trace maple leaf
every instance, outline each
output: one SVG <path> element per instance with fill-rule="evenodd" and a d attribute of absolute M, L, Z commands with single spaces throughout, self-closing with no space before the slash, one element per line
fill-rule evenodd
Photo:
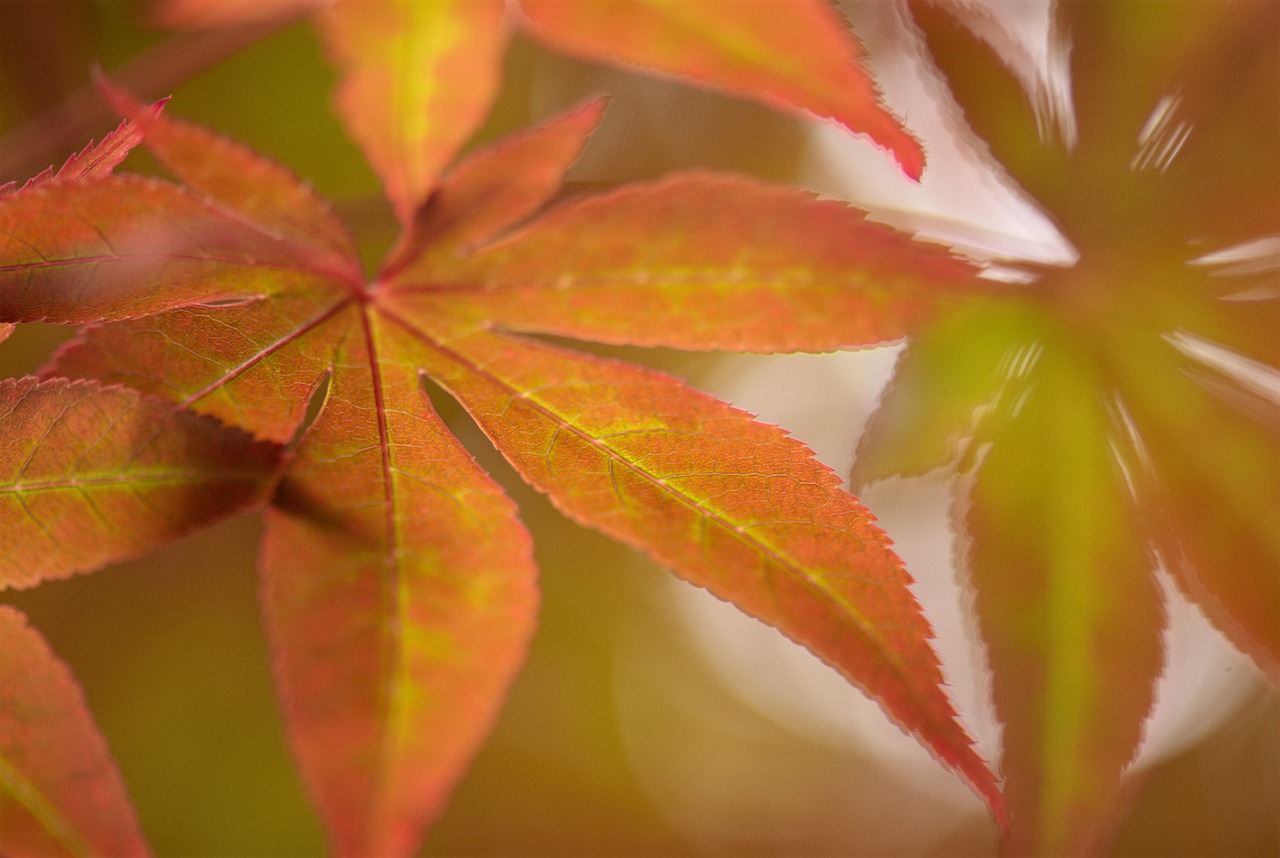
<path fill-rule="evenodd" d="M 263 502 L 279 470 L 279 449 L 210 419 L 176 409 L 170 402 L 93 381 L 0 379 L 0 546 L 0 590 L 25 587 L 145 553 L 195 528 Z M 0 605 L 0 850 L 6 855 L 147 855 L 121 779 L 68 671 L 14 609 Z M 55 174 L 51 167 L 18 188 L 12 183 L 0 189 L 0 197 L 21 198 L 43 187 L 68 187 L 107 176 L 142 138 L 137 126 L 127 120 L 100 141 L 71 156 Z M 144 117 L 158 115 L 162 102 L 138 112 Z M 15 326 L 0 324 L 0 340 L 7 338 Z"/>
<path fill-rule="evenodd" d="M 340 116 L 378 174 L 401 219 L 407 222 L 433 189 L 441 171 L 484 120 L 499 90 L 502 59 L 514 27 L 553 49 L 587 60 L 655 71 L 781 108 L 833 119 L 890 151 L 907 175 L 919 179 L 925 161 L 921 147 L 881 103 L 877 89 L 863 68 L 861 46 L 826 0 L 789 0 L 782 15 L 776 3 L 734 0 L 524 0 L 509 5 L 505 0 L 277 0 L 267 4 L 200 0 L 167 0 L 156 7 L 155 19 L 168 26 L 215 26 L 286 16 L 308 8 L 342 77 L 335 98 Z"/>
<path fill-rule="evenodd" d="M 0 851 L 13 858 L 39 858 L 68 855 L 105 855 L 135 858 L 148 855 L 123 783 L 105 743 L 91 719 L 76 681 L 22 614 L 10 606 L 0 605 L 0 720 Z"/>
<path fill-rule="evenodd" d="M 121 388 L 105 388 L 94 382 L 70 382 L 0 379 L 0 434 L 8 440 L 0 452 L 0 532 L 7 547 L 0 559 L 0 589 L 31 586 L 42 580 L 95 569 L 107 563 L 141 555 L 193 529 L 263 501 L 278 470 L 279 451 L 273 445 L 256 442 L 246 433 L 176 409 L 166 401 Z M 19 192 L 13 182 L 3 188 L 0 198 L 23 199 L 48 189 L 80 187 L 109 176 L 143 137 L 137 125 L 127 119 L 100 141 L 69 157 L 56 174 L 51 167 L 25 183 Z M 164 101 L 136 111 L 142 121 L 158 116 Z M 0 341 L 10 336 L 14 324 L 0 325 Z"/>
<path fill-rule="evenodd" d="M 1115 816 L 1122 771 L 1134 755 L 1161 666 L 1164 611 L 1154 572 L 1163 567 L 1213 622 L 1275 681 L 1280 681 L 1280 410 L 1276 386 L 1280 316 L 1276 245 L 1280 231 L 1280 42 L 1280 6 L 1269 2 L 1159 4 L 1072 2 L 1055 7 L 1051 62 L 1070 60 L 1074 110 L 1058 111 L 1046 80 L 1025 84 L 969 29 L 971 8 L 958 4 L 956 15 L 920 2 L 911 7 L 973 131 L 998 168 L 1036 198 L 1081 256 L 1074 268 L 1028 268 L 1036 279 L 1011 300 L 975 302 L 920 331 L 911 341 L 859 448 L 854 485 L 955 463 L 973 475 L 965 519 L 971 542 L 968 564 L 980 629 L 989 649 L 1011 819 L 1010 854 L 1081 854 L 1101 849 Z M 998 46 L 1010 38 L 986 27 Z"/>
<path fill-rule="evenodd" d="M 141 134 L 133 122 L 125 119 L 98 143 L 89 142 L 79 153 L 73 153 L 55 173 L 51 166 L 23 184 L 23 190 L 50 181 L 73 181 L 108 176 L 141 141 Z M 160 101 L 145 109 L 144 116 L 156 116 L 162 109 L 165 101 Z M 0 186 L 0 196 L 17 191 L 17 182 L 10 181 Z"/>
<path fill-rule="evenodd" d="M 185 122 L 139 115 L 123 93 L 108 92 L 144 130 L 148 147 L 185 185 L 125 176 L 31 189 L 0 203 L 0 321 L 100 321 L 60 354 L 47 374 L 124 382 L 294 447 L 267 518 L 262 563 L 264 606 L 287 727 L 296 756 L 340 855 L 410 853 L 490 726 L 532 631 L 537 591 L 529 538 L 512 504 L 436 416 L 423 385 L 426 377 L 458 399 L 515 469 L 572 518 L 639 549 L 809 647 L 869 694 L 1002 813 L 995 781 L 954 718 L 908 575 L 870 514 L 800 442 L 663 374 L 532 340 L 521 331 L 681 347 L 786 348 L 872 342 L 897 337 L 944 293 L 981 289 L 973 266 L 872 223 L 849 206 L 743 180 L 696 173 L 563 203 L 520 227 L 550 200 L 604 108 L 597 101 L 471 155 L 446 176 L 371 283 L 363 278 L 351 239 L 325 203 L 291 173 L 238 144 Z M 858 331 L 846 322 L 871 308 L 875 316 Z M 324 389 L 317 415 L 304 427 L 308 403 Z"/>
<path fill-rule="evenodd" d="M 171 403 L 120 387 L 105 388 L 93 381 L 38 380 L 29 378 L 0 380 L 0 431 L 7 442 L 0 450 L 0 535 L 6 548 L 0 556 L 0 589 L 31 586 L 47 579 L 95 569 L 107 563 L 141 555 L 193 529 L 264 501 L 278 466 L 278 449 L 211 419 L 175 409 Z"/>

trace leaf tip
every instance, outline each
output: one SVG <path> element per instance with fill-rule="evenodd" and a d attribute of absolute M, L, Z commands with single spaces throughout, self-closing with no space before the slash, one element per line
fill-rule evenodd
<path fill-rule="evenodd" d="M 96 62 L 91 69 L 92 83 L 99 94 L 109 107 L 125 120 L 138 125 L 141 131 L 145 133 L 147 124 L 158 116 L 173 96 L 165 96 L 147 107 L 127 89 L 111 80 L 100 66 Z"/>

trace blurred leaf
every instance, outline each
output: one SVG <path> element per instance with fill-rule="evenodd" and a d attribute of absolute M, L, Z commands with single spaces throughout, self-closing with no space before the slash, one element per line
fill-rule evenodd
<path fill-rule="evenodd" d="M 1203 368 L 1164 342 L 1149 350 L 1129 345 L 1114 357 L 1124 375 L 1125 401 L 1131 409 L 1132 478 L 1149 525 L 1149 536 L 1180 585 L 1214 623 L 1276 681 L 1280 683 L 1280 528 L 1275 527 L 1280 511 L 1280 404 L 1273 398 L 1260 403 L 1269 413 L 1249 408 L 1238 387 L 1223 387 Z"/>
<path fill-rule="evenodd" d="M 981 416 L 1012 394 L 1008 392 L 1009 383 L 1025 374 L 1036 347 L 1034 327 L 1026 308 L 1012 301 L 1004 304 L 975 302 L 935 322 L 927 336 L 909 341 L 899 359 L 893 375 L 860 440 L 850 482 L 857 488 L 895 475 L 920 476 L 932 470 L 961 462 L 966 453 L 972 457 L 971 440 Z"/>
<path fill-rule="evenodd" d="M 122 779 L 86 707 L 78 684 L 20 612 L 0 604 L 0 724 L 0 851 L 13 858 L 50 858 L 54 856 L 145 856 L 150 853 L 140 834 Z"/>
<path fill-rule="evenodd" d="M 335 3 L 316 20 L 342 79 L 334 100 L 351 136 L 359 142 L 402 221 L 408 221 L 434 188 L 442 170 L 482 122 L 499 89 L 502 58 L 509 36 L 503 0 L 365 0 Z"/>
<path fill-rule="evenodd" d="M 1062 118 L 1055 115 L 1051 78 L 1037 72 L 1035 61 L 989 7 L 962 0 L 911 0 L 910 9 L 925 38 L 929 57 L 945 71 L 946 82 L 963 112 L 952 124 L 956 133 L 972 136 L 978 149 L 990 152 L 989 168 L 1007 172 L 1011 179 L 1036 198 L 1059 194 L 1068 178 L 1065 171 L 1066 153 L 1060 145 L 1069 128 L 1056 127 Z M 1048 51 L 1062 50 L 1061 33 L 1055 32 Z M 974 30 L 979 30 L 993 41 L 984 41 Z"/>
<path fill-rule="evenodd" d="M 327 4 L 328 0 L 160 0 L 154 4 L 150 18 L 155 25 L 165 27 L 206 28 L 282 19 L 316 10 Z"/>
<path fill-rule="evenodd" d="M 71 154 L 56 174 L 51 167 L 24 183 L 23 190 L 52 180 L 71 181 L 104 177 L 110 174 L 141 141 L 142 135 L 136 126 L 128 120 L 123 120 L 115 130 L 105 136 L 97 145 L 87 144 L 80 152 Z M 163 101 L 148 107 L 143 115 L 158 115 L 163 106 Z M 14 192 L 17 187 L 15 181 L 0 186 L 0 195 Z"/>
<path fill-rule="evenodd" d="M 1002 766 L 1013 826 L 1006 846 L 1012 855 L 1068 855 L 1099 849 L 1114 813 L 1121 772 L 1134 754 L 1162 660 L 1160 595 L 1108 442 L 1109 421 L 1090 362 L 1042 333 L 1005 401 L 984 417 L 980 437 L 992 445 L 977 467 L 965 521 L 972 540 L 968 560 L 980 627 L 988 646 L 996 710 L 1004 725 Z"/>
<path fill-rule="evenodd" d="M 1081 257 L 1074 268 L 1037 270 L 1035 282 L 1017 289 L 1004 315 L 983 307 L 962 311 L 916 334 L 863 442 L 855 478 L 917 471 L 965 451 L 972 481 L 969 558 L 982 631 L 991 650 L 997 709 L 1003 721 L 1012 853 L 1089 854 L 1104 849 L 1124 766 L 1135 750 L 1159 665 L 1159 609 L 1151 576 L 1158 559 L 1225 633 L 1275 678 L 1280 648 L 1280 398 L 1275 385 L 1280 293 L 1273 242 L 1280 231 L 1280 183 L 1275 172 L 1280 110 L 1280 5 L 1263 2 L 1081 3 L 1059 4 L 1049 50 L 1070 50 L 1074 111 L 1057 138 L 1044 134 L 1043 116 L 1026 109 L 1043 92 L 1010 101 L 1010 77 L 970 32 L 927 5 L 912 5 L 972 127 L 1064 231 Z"/>
<path fill-rule="evenodd" d="M 85 71 L 93 61 L 89 41 L 93 12 L 93 0 L 44 0 L 44 2 L 9 2 L 0 4 L 0 92 L 10 87 L 22 114 L 32 114 L 65 97 L 81 84 Z"/>

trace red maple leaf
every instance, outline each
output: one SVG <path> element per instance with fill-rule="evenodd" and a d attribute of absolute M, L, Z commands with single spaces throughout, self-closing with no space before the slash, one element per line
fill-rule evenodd
<path fill-rule="evenodd" d="M 378 275 L 366 281 L 350 238 L 324 202 L 291 173 L 238 144 L 186 123 L 142 113 L 118 91 L 111 95 L 144 130 L 151 151 L 183 184 L 126 176 L 34 186 L 0 200 L 0 320 L 95 324 L 58 357 L 47 373 L 125 383 L 291 446 L 291 454 L 268 516 L 262 563 L 265 609 L 288 731 L 308 783 L 341 854 L 403 855 L 413 850 L 491 724 L 532 632 L 537 599 L 529 538 L 509 500 L 435 415 L 423 385 L 427 378 L 456 398 L 520 474 L 570 516 L 640 550 L 803 643 L 879 701 L 887 713 L 972 784 L 1000 815 L 994 778 L 954 718 L 906 571 L 867 511 L 800 442 L 661 373 L 547 344 L 521 332 L 691 348 L 779 349 L 824 348 L 892 339 L 929 312 L 939 295 L 979 289 L 973 266 L 877 225 L 844 204 L 736 178 L 698 172 L 563 203 L 540 215 L 604 108 L 598 101 L 468 156 L 431 191 Z"/>

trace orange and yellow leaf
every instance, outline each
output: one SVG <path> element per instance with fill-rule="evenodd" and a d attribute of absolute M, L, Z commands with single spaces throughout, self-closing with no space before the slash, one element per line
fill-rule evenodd
<path fill-rule="evenodd" d="M 127 291 L 106 292 L 92 311 L 100 320 L 58 355 L 49 372 L 127 383 L 293 447 L 269 520 L 263 563 L 265 607 L 289 738 L 339 854 L 409 855 L 485 735 L 527 645 L 536 598 L 527 535 L 505 497 L 442 426 L 422 390 L 424 376 L 442 385 L 470 408 L 518 470 L 574 517 L 645 551 L 809 646 L 882 703 L 888 713 L 974 786 L 999 816 L 999 789 L 951 710 L 909 578 L 870 515 L 800 443 L 664 376 L 545 347 L 493 329 L 523 325 L 509 308 L 483 302 L 521 285 L 505 248 L 519 248 L 531 279 L 559 264 L 568 283 L 588 280 L 614 261 L 678 296 L 680 308 L 643 307 L 627 336 L 647 325 L 667 325 L 673 344 L 704 347 L 720 343 L 709 332 L 733 306 L 767 295 L 772 325 L 800 330 L 785 342 L 829 344 L 838 336 L 813 306 L 844 288 L 866 287 L 848 309 L 891 316 L 868 324 L 898 336 L 903 324 L 891 314 L 923 314 L 932 301 L 927 278 L 948 275 L 960 290 L 973 289 L 974 267 L 865 221 L 862 213 L 808 195 L 729 179 L 643 187 L 537 215 L 600 115 L 598 102 L 467 158 L 414 215 L 384 273 L 371 283 L 357 277 L 358 263 L 326 206 L 290 174 L 238 145 L 164 116 L 138 121 L 162 161 L 195 187 L 108 180 L 125 216 L 99 221 L 126 234 L 136 220 L 173 214 L 178 225 L 219 249 L 177 259 L 156 253 Z M 11 299 L 11 317 L 25 319 L 52 302 L 66 313 L 83 286 L 87 250 L 36 231 L 22 252 L 44 260 L 54 249 L 71 260 Z M 709 216 L 714 192 L 728 190 L 781 207 L 802 226 L 763 231 L 739 254 Z M 619 289 L 569 289 L 587 321 L 574 335 L 609 339 L 596 318 L 617 318 L 636 296 Z M 645 257 L 644 244 L 658 234 L 659 213 L 697 207 L 680 240 Z M 592 225 L 593 218 L 631 233 L 637 259 L 588 249 L 610 235 Z M 749 285 L 681 280 L 680 265 L 700 263 Z M 918 286 L 921 293 L 899 307 L 873 284 L 882 277 Z M 747 309 L 737 348 L 773 341 Z M 805 289 L 808 253 L 827 247 L 814 276 L 827 277 L 815 297 Z M 18 194 L 11 216 L 50 210 L 48 201 Z M 202 299 L 193 283 L 215 275 L 231 285 L 208 285 L 218 299 Z M 570 317 L 551 295 L 533 294 L 551 316 Z M 519 236 L 534 234 L 549 220 L 541 256 Z M 519 163 L 526 178 L 503 182 L 503 162 Z M 307 426 L 308 405 L 323 387 L 323 401 Z M 551 471 L 529 445 L 554 453 Z"/>
<path fill-rule="evenodd" d="M 682 174 L 564 203 L 505 239 L 470 254 L 444 254 L 430 259 L 431 272 L 408 268 L 391 274 L 398 294 L 412 293 L 421 314 L 434 307 L 460 308 L 505 328 L 617 343 L 745 351 L 824 350 L 881 343 L 901 337 L 944 304 L 993 289 L 971 264 L 875 222 L 847 204 L 738 177 L 699 172 Z"/>
<path fill-rule="evenodd" d="M 656 372 L 483 331 L 455 332 L 433 318 L 393 317 L 418 346 L 412 357 L 460 401 L 518 471 L 570 517 L 648 553 L 664 565 L 804 644 L 884 706 L 888 714 L 964 777 L 995 807 L 1000 806 L 997 787 L 940 691 L 941 674 L 927 640 L 932 634 L 909 590 L 910 579 L 868 510 L 839 488 L 839 478 L 785 433 Z"/>
<path fill-rule="evenodd" d="M 402 221 L 410 221 L 436 185 L 441 172 L 484 119 L 499 89 L 501 62 L 509 36 L 503 0 L 338 0 L 316 18 L 330 54 L 343 75 L 334 99 L 350 135 L 360 144 Z"/>

